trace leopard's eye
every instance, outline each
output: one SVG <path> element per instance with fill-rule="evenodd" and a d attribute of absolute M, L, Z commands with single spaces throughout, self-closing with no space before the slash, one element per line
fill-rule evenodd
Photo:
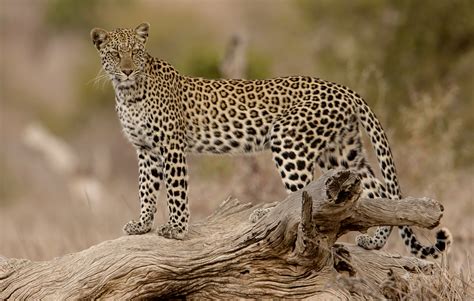
<path fill-rule="evenodd" d="M 112 50 L 109 52 L 112 57 L 112 58 L 117 59 L 121 58 L 120 57 L 119 52 L 114 50 Z"/>

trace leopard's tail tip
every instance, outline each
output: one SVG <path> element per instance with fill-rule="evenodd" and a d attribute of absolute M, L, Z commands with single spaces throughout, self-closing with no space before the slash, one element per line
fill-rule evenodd
<path fill-rule="evenodd" d="M 437 231 L 436 236 L 436 242 L 435 247 L 441 252 L 449 252 L 450 248 L 453 243 L 453 237 L 449 229 L 445 228 L 442 228 Z"/>

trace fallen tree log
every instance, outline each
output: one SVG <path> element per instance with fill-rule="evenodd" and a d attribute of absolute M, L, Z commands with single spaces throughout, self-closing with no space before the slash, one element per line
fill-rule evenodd
<path fill-rule="evenodd" d="M 373 199 L 360 198 L 361 188 L 359 178 L 352 172 L 338 170 L 327 173 L 301 191 L 291 194 L 284 200 L 274 204 L 272 209 L 255 223 L 249 222 L 249 216 L 263 205 L 255 206 L 240 203 L 232 198 L 224 201 L 214 214 L 201 223 L 192 225 L 185 241 L 169 240 L 152 233 L 145 235 L 123 237 L 101 243 L 83 251 L 42 262 L 35 262 L 24 259 L 14 259 L 0 258 L 0 299 L 80 299 L 181 298 L 261 298 L 265 297 L 294 298 L 318 297 L 326 299 L 354 299 L 367 297 L 382 298 L 384 289 L 380 286 L 387 278 L 387 273 L 429 274 L 435 268 L 431 262 L 410 257 L 395 256 L 381 251 L 367 251 L 353 245 L 336 243 L 337 238 L 348 231 L 362 231 L 377 225 L 411 225 L 428 228 L 436 227 L 442 216 L 443 208 L 437 201 L 425 198 L 407 198 L 399 200 Z"/>

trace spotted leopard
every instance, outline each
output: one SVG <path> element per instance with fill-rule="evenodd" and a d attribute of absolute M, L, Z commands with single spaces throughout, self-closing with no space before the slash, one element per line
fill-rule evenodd
<path fill-rule="evenodd" d="M 325 171 L 336 168 L 355 169 L 361 177 L 364 196 L 371 198 L 386 197 L 398 200 L 401 195 L 391 151 L 385 134 L 380 123 L 363 99 L 357 94 L 344 86 L 313 77 L 295 76 L 262 80 L 220 79 L 214 80 L 184 76 L 168 63 L 150 55 L 144 50 L 150 28 L 146 22 L 133 29 L 116 29 L 110 32 L 96 28 L 91 31 L 91 38 L 99 53 L 103 68 L 110 77 L 115 91 L 116 110 L 125 135 L 134 146 L 138 155 L 139 179 L 140 219 L 125 224 L 124 231 L 128 234 L 141 234 L 149 232 L 152 228 L 158 192 L 163 182 L 166 187 L 169 216 L 168 222 L 157 229 L 159 234 L 169 238 L 183 239 L 187 232 L 190 213 L 187 199 L 188 179 L 186 153 L 237 154 L 270 150 L 287 192 L 297 191 L 313 180 L 313 173 L 316 166 Z M 399 227 L 402 238 L 412 253 L 420 257 L 432 256 L 437 257 L 450 243 L 450 233 L 444 228 L 437 233 L 437 242 L 431 246 L 421 246 L 410 227 Z M 384 183 L 377 179 L 367 160 L 362 146 L 360 124 L 364 128 L 370 138 L 378 159 Z M 366 249 L 378 249 L 384 246 L 392 227 L 379 227 L 373 237 L 365 234 L 357 237 L 357 244 Z"/>

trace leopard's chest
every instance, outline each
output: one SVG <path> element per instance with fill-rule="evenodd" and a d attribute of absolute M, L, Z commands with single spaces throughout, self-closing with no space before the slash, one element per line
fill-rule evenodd
<path fill-rule="evenodd" d="M 146 148 L 150 149 L 155 147 L 155 144 L 153 140 L 153 129 L 150 123 L 150 117 L 146 105 L 139 103 L 133 103 L 125 104 L 117 103 L 116 110 L 125 136 L 135 147 L 142 148 Z"/>

